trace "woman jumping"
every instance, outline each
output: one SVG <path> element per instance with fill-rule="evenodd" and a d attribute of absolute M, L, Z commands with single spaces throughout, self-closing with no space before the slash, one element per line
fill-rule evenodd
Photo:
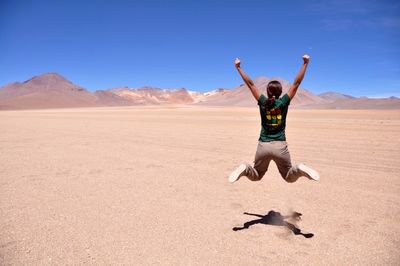
<path fill-rule="evenodd" d="M 266 91 L 268 97 L 261 93 L 252 81 L 242 69 L 240 65 L 241 63 L 238 57 L 235 61 L 235 65 L 239 73 L 258 103 L 261 117 L 261 132 L 253 166 L 247 164 L 242 164 L 230 174 L 229 181 L 233 183 L 238 180 L 241 176 L 245 176 L 252 181 L 260 181 L 267 171 L 270 161 L 273 160 L 276 164 L 280 173 L 284 180 L 291 183 L 297 181 L 299 177 L 304 176 L 312 180 L 319 180 L 319 176 L 318 172 L 303 164 L 292 165 L 289 151 L 287 146 L 285 134 L 286 118 L 290 102 L 295 95 L 300 84 L 304 77 L 309 61 L 309 56 L 304 54 L 303 59 L 304 62 L 294 82 L 286 94 L 279 98 L 282 93 L 282 86 L 280 82 L 274 80 L 268 83 Z"/>

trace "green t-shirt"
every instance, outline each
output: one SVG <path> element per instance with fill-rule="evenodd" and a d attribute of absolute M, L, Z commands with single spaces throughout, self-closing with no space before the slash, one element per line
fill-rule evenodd
<path fill-rule="evenodd" d="M 274 141 L 285 141 L 286 139 L 285 134 L 286 118 L 290 101 L 290 97 L 286 94 L 280 98 L 275 100 L 274 104 L 272 109 L 267 110 L 266 106 L 267 98 L 263 93 L 258 100 L 261 118 L 261 131 L 259 141 L 265 142 Z"/>

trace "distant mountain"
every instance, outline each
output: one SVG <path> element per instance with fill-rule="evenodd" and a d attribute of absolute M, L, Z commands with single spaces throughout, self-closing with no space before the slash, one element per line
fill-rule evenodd
<path fill-rule="evenodd" d="M 306 106 L 303 108 L 314 109 L 400 109 L 400 98 L 395 97 L 383 98 L 374 98 L 362 97 L 356 98 L 354 97 L 349 99 L 339 100 L 325 104 Z"/>
<path fill-rule="evenodd" d="M 47 73 L 32 78 L 22 83 L 18 82 L 12 83 L 0 88 L 0 109 L 33 109 L 56 108 L 82 107 L 103 106 L 153 105 L 172 104 L 189 104 L 194 102 L 194 99 L 186 89 L 163 89 L 147 87 L 135 89 L 131 88 L 118 88 L 107 90 L 98 90 L 93 93 L 75 84 L 56 73 Z"/>
<path fill-rule="evenodd" d="M 207 105 L 208 103 L 212 103 L 211 104 L 216 101 L 218 101 L 219 98 L 224 97 L 225 94 L 229 94 L 230 92 L 230 90 L 229 90 L 221 88 L 208 92 L 204 93 L 196 92 L 190 92 L 191 95 L 194 100 L 192 103 L 193 104 Z"/>
<path fill-rule="evenodd" d="M 96 99 L 95 104 L 101 106 L 125 106 L 132 105 L 132 102 L 128 99 L 121 97 L 113 92 L 109 90 L 98 90 L 94 92 Z"/>
<path fill-rule="evenodd" d="M 209 97 L 204 100 L 195 104 L 204 105 L 210 105 L 233 106 L 254 106 L 256 102 L 249 89 L 246 85 L 243 84 L 231 90 L 221 90 L 213 94 L 213 97 Z M 309 91 L 302 88 L 299 88 L 297 93 L 291 104 L 293 106 L 299 106 L 329 103 L 326 100 L 314 94 Z M 266 96 L 266 89 L 267 85 L 272 79 L 264 77 L 260 77 L 253 80 L 255 84 Z M 282 79 L 278 78 L 274 78 L 273 80 L 277 80 L 281 82 L 283 89 L 283 94 L 287 92 L 290 86 L 288 82 Z"/>
<path fill-rule="evenodd" d="M 116 88 L 105 90 L 98 90 L 92 93 L 68 80 L 56 73 L 47 73 L 32 78 L 22 83 L 16 82 L 0 87 L 0 109 L 29 109 L 83 107 L 102 106 L 160 105 L 185 105 L 230 106 L 256 106 L 256 102 L 247 86 L 243 84 L 230 90 L 221 88 L 205 93 L 193 91 L 188 91 L 184 88 L 176 89 L 165 89 L 149 87 L 137 88 Z M 299 108 L 344 109 L 400 109 L 400 99 L 395 97 L 376 99 L 364 97 L 359 98 L 334 92 L 329 92 L 318 95 L 300 87 L 291 104 L 292 107 Z M 257 87 L 265 94 L 266 86 L 271 79 L 264 77 L 253 79 Z M 282 79 L 274 78 L 280 81 L 283 87 L 283 93 L 286 93 L 290 86 L 288 82 Z"/>
<path fill-rule="evenodd" d="M 318 104 L 310 106 L 305 106 L 305 108 L 309 108 L 332 109 L 400 109 L 400 99 L 396 97 L 384 98 L 355 97 L 335 92 L 327 92 L 318 95 L 323 98 L 329 102 L 325 104 Z"/>
<path fill-rule="evenodd" d="M 54 73 L 47 73 L 42 75 L 34 77 L 22 83 L 16 82 L 0 88 L 0 109 L 26 109 L 49 108 L 78 107 L 95 106 L 96 97 L 85 89 L 74 84 L 58 74 Z"/>
<path fill-rule="evenodd" d="M 356 98 L 352 96 L 330 91 L 331 92 L 327 92 L 317 95 L 320 97 L 328 101 L 329 102 L 334 102 L 338 100 L 345 100 L 354 99 Z"/>
<path fill-rule="evenodd" d="M 187 90 L 183 88 L 179 89 L 164 89 L 148 87 L 145 87 L 136 89 L 123 88 L 119 88 L 108 90 L 111 92 L 129 102 L 136 105 L 151 105 L 174 104 L 188 104 L 193 103 L 194 99 Z"/>

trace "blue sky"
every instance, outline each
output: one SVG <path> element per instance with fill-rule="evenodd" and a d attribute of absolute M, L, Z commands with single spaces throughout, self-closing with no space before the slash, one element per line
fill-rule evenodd
<path fill-rule="evenodd" d="M 262 1 L 150 1 L 77 1 L 41 1 L 0 0 L 0 86 L 15 81 L 23 81 L 33 76 L 46 72 L 57 72 L 73 82 L 90 90 L 111 88 L 120 86 L 139 87 L 147 85 L 168 88 L 184 87 L 190 90 L 207 91 L 217 88 L 233 88 L 242 82 L 233 65 L 234 57 L 240 57 L 245 71 L 253 78 L 258 76 L 281 77 L 292 82 L 301 64 L 302 53 L 308 53 L 312 56 L 309 69 L 302 86 L 316 93 L 333 90 L 357 96 L 400 96 L 400 2 L 393 0 L 380 0 Z"/>

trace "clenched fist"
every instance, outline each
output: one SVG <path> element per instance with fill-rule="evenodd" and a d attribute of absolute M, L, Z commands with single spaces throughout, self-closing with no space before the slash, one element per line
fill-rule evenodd
<path fill-rule="evenodd" d="M 310 58 L 310 56 L 306 54 L 304 55 L 302 56 L 304 57 L 302 57 L 305 64 L 307 64 L 309 62 Z"/>
<path fill-rule="evenodd" d="M 241 62 L 239 58 L 236 58 L 234 62 L 235 63 L 235 67 L 238 68 L 240 67 L 240 64 Z"/>

